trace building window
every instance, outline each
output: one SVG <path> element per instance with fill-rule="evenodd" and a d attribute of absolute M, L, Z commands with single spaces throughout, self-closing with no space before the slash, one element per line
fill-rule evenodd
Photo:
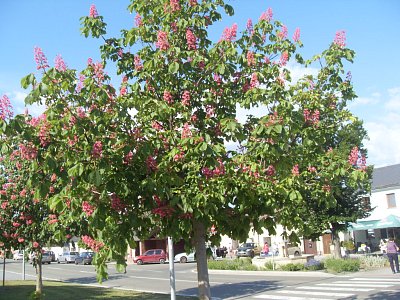
<path fill-rule="evenodd" d="M 396 207 L 396 203 L 395 194 L 393 193 L 389 194 L 386 194 L 387 201 L 388 207 L 389 208 L 394 208 Z"/>
<path fill-rule="evenodd" d="M 367 212 L 369 212 L 371 209 L 370 197 L 362 197 L 362 209 Z"/>

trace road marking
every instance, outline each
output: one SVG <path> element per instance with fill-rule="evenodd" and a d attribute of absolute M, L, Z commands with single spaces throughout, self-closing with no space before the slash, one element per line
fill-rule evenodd
<path fill-rule="evenodd" d="M 336 297 L 338 296 L 343 297 L 348 297 L 356 295 L 353 293 L 336 293 L 320 292 L 316 292 L 310 291 L 312 292 L 302 291 L 302 294 L 316 296 Z M 296 294 L 300 293 L 297 291 L 293 291 L 284 290 L 280 291 L 276 291 L 276 293 L 289 294 Z M 311 298 L 306 298 L 309 299 Z"/>
<path fill-rule="evenodd" d="M 387 284 L 396 285 L 400 285 L 400 282 L 396 281 L 382 280 L 370 281 L 366 281 L 358 280 L 350 283 L 347 281 L 337 281 L 334 283 L 341 283 L 356 284 L 360 283 L 365 284 Z"/>
<path fill-rule="evenodd" d="M 63 280 L 48 277 L 42 276 L 42 279 L 54 281 L 61 281 Z M 8 271 L 6 270 L 7 273 L 16 274 L 16 275 L 20 275 L 22 276 L 23 274 L 19 272 Z M 25 276 L 28 277 L 32 277 L 36 278 L 38 276 L 35 274 L 33 275 L 25 273 Z"/>
<path fill-rule="evenodd" d="M 400 279 L 383 278 L 352 278 L 349 280 L 354 281 L 385 281 L 400 282 Z"/>
<path fill-rule="evenodd" d="M 307 297 L 301 297 L 289 296 L 271 295 L 258 295 L 253 297 L 254 298 L 265 299 L 278 300 L 309 300 L 312 298 Z M 325 298 L 313 298 L 311 299 L 314 300 L 328 300 Z"/>
<path fill-rule="evenodd" d="M 52 267 L 48 267 L 48 269 L 59 270 L 64 270 L 62 268 Z"/>
<path fill-rule="evenodd" d="M 366 283 L 362 284 L 354 283 L 356 284 L 348 283 L 321 283 L 316 285 L 321 286 L 327 286 L 346 287 L 367 287 L 365 288 L 372 287 L 379 287 L 386 288 L 391 287 L 394 285 L 384 284 L 370 284 Z"/>
<path fill-rule="evenodd" d="M 324 289 L 322 290 L 337 291 L 346 291 L 356 292 L 366 291 L 364 292 L 375 290 L 372 288 L 354 288 L 336 287 L 326 287 L 306 286 L 303 286 L 295 288 L 298 289 L 304 289 L 319 290 Z"/>
<path fill-rule="evenodd" d="M 96 274 L 98 273 L 91 271 L 78 271 L 82 273 Z"/>

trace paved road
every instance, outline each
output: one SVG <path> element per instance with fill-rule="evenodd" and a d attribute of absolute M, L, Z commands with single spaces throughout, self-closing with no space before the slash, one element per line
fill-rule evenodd
<path fill-rule="evenodd" d="M 400 299 L 400 274 L 392 275 L 388 268 L 372 272 L 362 272 L 337 276 L 325 273 L 311 272 L 266 272 L 224 271 L 210 270 L 210 281 L 213 297 L 217 299 L 256 299 L 314 300 L 321 299 L 327 300 L 340 299 L 384 299 L 391 300 Z M 109 279 L 102 284 L 103 287 L 113 287 L 147 292 L 166 293 L 170 292 L 168 265 L 153 264 L 155 265 L 128 265 L 126 274 L 116 272 L 113 265 L 109 265 Z M 99 285 L 96 281 L 96 274 L 93 266 L 86 266 L 70 264 L 53 264 L 43 266 L 43 277 L 48 280 L 61 280 L 67 282 L 94 285 Z M 196 265 L 192 263 L 186 264 L 175 264 L 176 278 L 176 289 L 178 295 L 197 296 L 197 282 Z M 6 280 L 18 280 L 22 278 L 22 261 L 14 262 L 9 259 L 6 263 Z M 26 279 L 35 279 L 35 270 L 31 265 L 26 264 Z M 2 264 L 1 265 L 0 277 L 2 281 Z"/>

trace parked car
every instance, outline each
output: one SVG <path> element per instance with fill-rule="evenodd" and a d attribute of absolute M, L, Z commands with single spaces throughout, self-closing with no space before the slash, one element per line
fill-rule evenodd
<path fill-rule="evenodd" d="M 23 256 L 24 256 L 23 250 L 16 250 L 13 254 L 13 260 L 23 260 Z"/>
<path fill-rule="evenodd" d="M 134 258 L 133 262 L 139 264 L 137 265 L 141 265 L 145 263 L 159 263 L 164 264 L 166 260 L 167 257 L 165 251 L 162 249 L 150 249 L 152 250 L 148 250 L 142 255 L 140 255 Z"/>
<path fill-rule="evenodd" d="M 259 254 L 259 252 L 255 243 L 245 243 L 241 245 L 240 245 L 238 249 L 237 248 L 236 256 L 239 257 L 249 257 L 253 258 L 254 256 Z"/>
<path fill-rule="evenodd" d="M 187 262 L 192 262 L 196 261 L 196 257 L 194 252 L 190 253 L 182 253 L 175 255 L 174 260 L 174 262 L 186 263 Z"/>
<path fill-rule="evenodd" d="M 57 257 L 57 263 L 65 262 L 66 263 L 71 263 L 75 262 L 76 257 L 80 255 L 78 254 L 80 253 L 73 251 L 69 252 L 64 252 Z"/>
<path fill-rule="evenodd" d="M 288 255 L 299 256 L 300 256 L 302 252 L 300 247 L 293 244 L 288 243 L 290 244 L 287 245 Z"/>
<path fill-rule="evenodd" d="M 75 259 L 75 263 L 76 265 L 81 264 L 85 265 L 88 264 L 88 265 L 92 264 L 92 261 L 94 256 L 94 252 L 81 252 Z"/>
<path fill-rule="evenodd" d="M 50 264 L 52 260 L 51 255 L 49 252 L 44 252 L 43 251 L 41 260 L 42 264 Z M 32 252 L 34 253 L 31 253 L 29 261 L 31 265 L 33 262 L 36 258 L 36 253 Z"/>
<path fill-rule="evenodd" d="M 52 251 L 47 251 L 51 257 L 51 261 L 54 262 L 56 261 L 56 256 L 54 252 Z"/>

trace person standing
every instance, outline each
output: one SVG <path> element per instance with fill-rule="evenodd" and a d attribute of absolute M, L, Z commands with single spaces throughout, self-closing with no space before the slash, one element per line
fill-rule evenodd
<path fill-rule="evenodd" d="M 398 253 L 397 253 L 399 248 L 395 242 L 394 241 L 393 237 L 390 237 L 387 244 L 387 254 L 392 272 L 394 273 L 392 274 L 399 273 L 399 266 Z"/>

